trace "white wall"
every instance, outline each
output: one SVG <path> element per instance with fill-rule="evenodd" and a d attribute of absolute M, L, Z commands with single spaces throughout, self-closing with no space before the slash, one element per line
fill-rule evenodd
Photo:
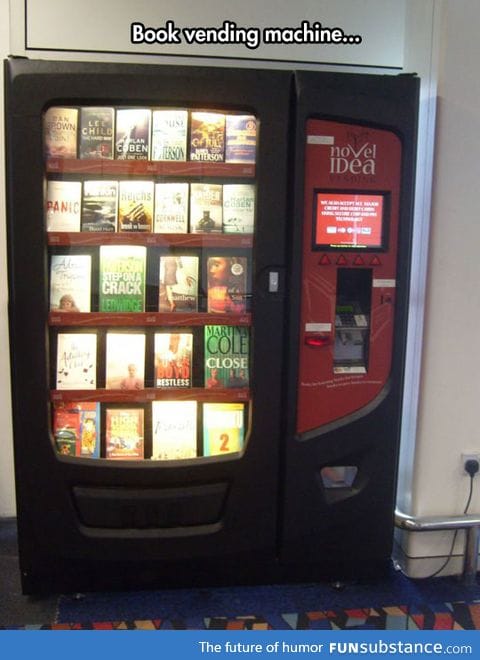
<path fill-rule="evenodd" d="M 9 369 L 8 328 L 6 257 L 5 197 L 5 187 L 0 184 L 0 418 L 1 422 L 0 445 L 0 517 L 14 516 L 15 510 L 13 460 L 11 415 L 10 408 L 10 380 Z M 8 55 L 9 47 L 9 12 L 8 3 L 4 1 L 0 3 L 0 59 L 2 60 Z M 0 87 L 1 91 L 0 106 L 0 179 L 3 183 L 5 179 L 4 160 L 4 115 L 3 92 L 3 66 L 0 73 Z"/>
<path fill-rule="evenodd" d="M 480 3 L 476 0 L 458 0 L 445 3 L 441 35 L 435 165 L 433 180 L 433 197 L 421 389 L 416 449 L 411 490 L 411 513 L 415 515 L 462 514 L 468 495 L 469 478 L 462 475 L 461 453 L 466 450 L 480 453 L 480 431 L 478 419 L 480 400 L 480 353 L 477 330 L 480 326 L 480 296 L 477 288 L 480 278 L 480 223 L 479 200 L 480 160 L 480 94 L 478 26 L 480 22 Z M 453 533 L 403 535 L 403 548 L 408 557 L 404 563 L 411 575 L 427 575 L 443 563 L 440 559 L 420 559 L 449 555 Z M 460 571 L 463 536 L 461 532 L 455 550 L 457 560 L 449 564 L 447 573 Z M 480 512 L 480 477 L 475 477 L 475 487 L 470 513 Z"/>

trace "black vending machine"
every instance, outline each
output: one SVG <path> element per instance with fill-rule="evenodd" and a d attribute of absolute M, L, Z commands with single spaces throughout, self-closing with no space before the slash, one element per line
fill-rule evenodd
<path fill-rule="evenodd" d="M 390 553 L 405 337 L 418 81 L 413 77 L 368 76 L 220 68 L 75 63 L 13 59 L 5 61 L 10 340 L 20 563 L 24 592 L 250 582 L 339 576 L 386 562 Z M 375 525 L 366 524 L 367 508 Z"/>

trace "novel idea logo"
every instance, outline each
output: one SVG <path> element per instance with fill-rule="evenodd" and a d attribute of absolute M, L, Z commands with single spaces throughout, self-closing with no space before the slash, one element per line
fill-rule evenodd
<path fill-rule="evenodd" d="M 369 132 L 365 131 L 360 133 L 348 132 L 347 135 L 348 143 L 343 146 L 334 145 L 330 146 L 330 174 L 365 175 L 376 175 L 376 165 L 377 145 L 368 140 Z"/>

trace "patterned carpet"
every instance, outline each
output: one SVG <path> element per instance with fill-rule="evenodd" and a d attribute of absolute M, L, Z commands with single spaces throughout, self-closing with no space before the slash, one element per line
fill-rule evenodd
<path fill-rule="evenodd" d="M 419 607 L 396 606 L 377 608 L 314 611 L 266 616 L 207 617 L 203 619 L 190 618 L 186 619 L 152 619 L 87 623 L 58 623 L 43 625 L 20 626 L 12 629 L 73 630 L 231 630 L 365 630 L 472 630 L 480 629 L 480 601 L 469 604 L 463 603 L 446 603 L 438 606 L 435 610 L 427 606 Z"/>

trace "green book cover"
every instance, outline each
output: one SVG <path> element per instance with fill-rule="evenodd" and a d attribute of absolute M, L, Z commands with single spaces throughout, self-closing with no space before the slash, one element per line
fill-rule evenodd
<path fill-rule="evenodd" d="M 205 385 L 206 389 L 223 388 L 239 388 L 248 387 L 249 383 L 249 328 L 240 326 L 208 325 L 205 328 Z"/>
<path fill-rule="evenodd" d="M 100 278 L 99 301 L 99 311 L 108 313 L 115 312 L 127 313 L 134 312 L 143 312 L 145 308 L 145 282 L 146 260 L 146 248 L 142 246 L 100 246 Z"/>

